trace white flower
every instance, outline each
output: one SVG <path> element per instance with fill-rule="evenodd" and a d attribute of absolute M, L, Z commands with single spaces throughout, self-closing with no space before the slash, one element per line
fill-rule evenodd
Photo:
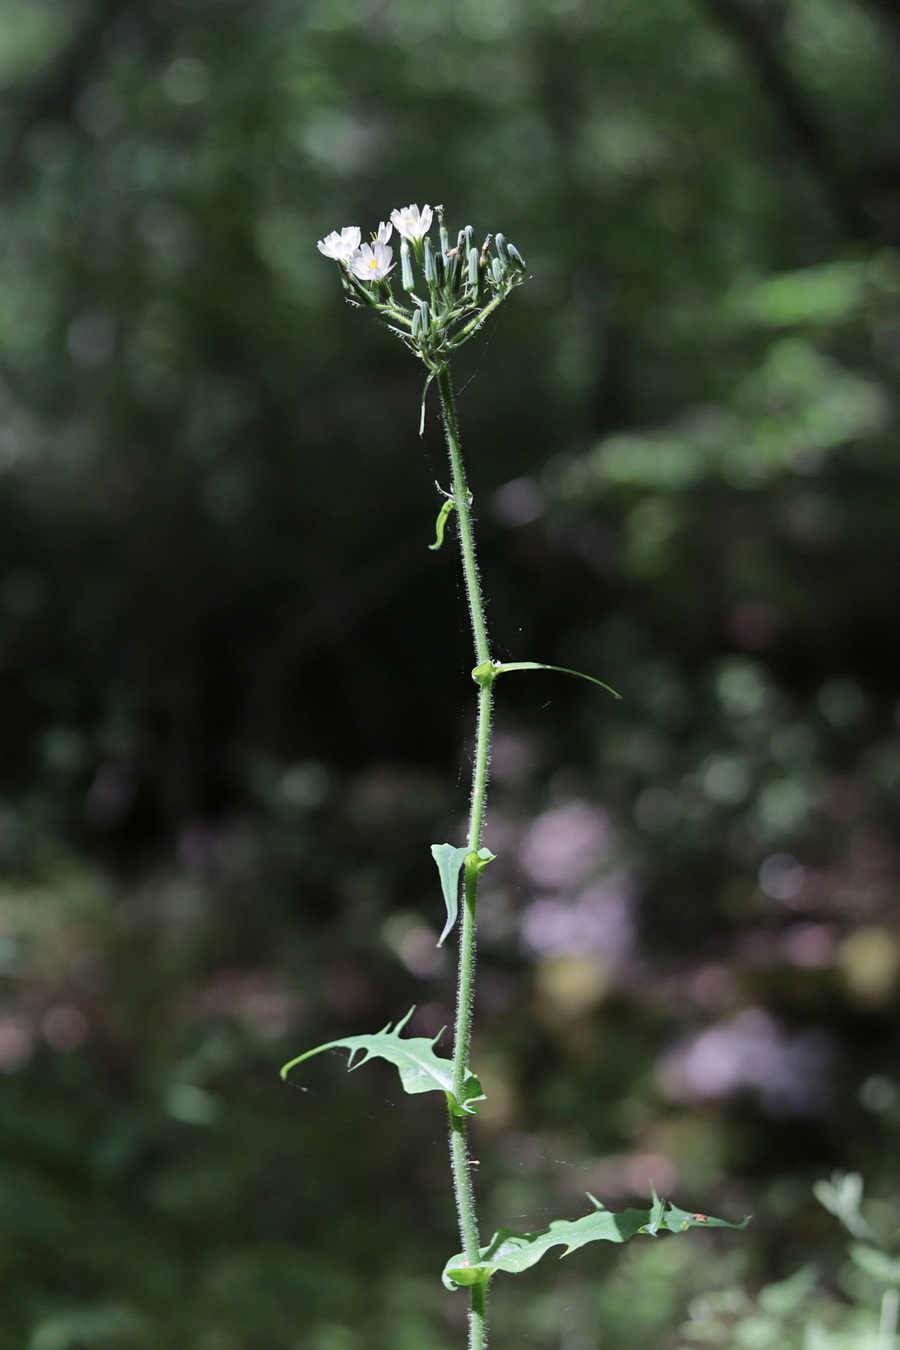
<path fill-rule="evenodd" d="M 344 227 L 341 231 L 340 235 L 336 232 L 332 232 L 323 240 L 318 241 L 317 246 L 320 252 L 326 256 L 341 262 L 349 262 L 360 245 L 361 233 L 359 227 Z"/>
<path fill-rule="evenodd" d="M 377 281 L 385 278 L 392 267 L 392 249 L 377 239 L 373 244 L 364 244 L 355 252 L 350 260 L 350 269 L 354 275 L 364 281 Z"/>
<path fill-rule="evenodd" d="M 387 245 L 393 231 L 393 227 L 391 223 L 380 222 L 376 238 L 377 242 Z"/>
<path fill-rule="evenodd" d="M 413 242 L 420 240 L 428 231 L 431 225 L 433 217 L 432 207 L 425 205 L 420 213 L 418 205 L 412 204 L 404 208 L 392 211 L 391 216 L 391 221 L 403 238 Z"/>

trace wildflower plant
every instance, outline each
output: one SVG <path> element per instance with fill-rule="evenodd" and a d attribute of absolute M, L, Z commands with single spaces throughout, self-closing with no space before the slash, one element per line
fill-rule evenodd
<path fill-rule="evenodd" d="M 425 395 L 432 380 L 437 381 L 448 452 L 451 485 L 438 512 L 433 550 L 441 547 L 450 516 L 456 519 L 476 662 L 471 675 L 477 687 L 476 737 L 466 842 L 432 844 L 446 913 L 439 946 L 455 927 L 459 929 L 458 984 L 451 1057 L 436 1052 L 441 1035 L 432 1039 L 404 1035 L 413 1011 L 376 1033 L 346 1037 L 305 1051 L 282 1068 L 284 1078 L 300 1063 L 327 1049 L 347 1049 L 351 1069 L 376 1056 L 395 1065 L 406 1093 L 441 1092 L 445 1098 L 449 1116 L 450 1158 L 461 1250 L 447 1261 L 441 1278 L 448 1289 L 469 1289 L 469 1350 L 483 1350 L 487 1342 L 486 1296 L 489 1283 L 497 1272 L 522 1273 L 555 1247 L 563 1247 L 563 1256 L 593 1241 L 624 1242 L 635 1236 L 684 1231 L 692 1227 L 744 1227 L 697 1213 L 689 1213 L 654 1195 L 650 1208 L 613 1213 L 591 1195 L 589 1212 L 573 1220 L 559 1219 L 540 1231 L 520 1233 L 503 1227 L 484 1245 L 479 1234 L 467 1134 L 469 1121 L 485 1098 L 480 1081 L 469 1065 L 475 981 L 476 916 L 479 879 L 495 856 L 483 845 L 495 681 L 507 672 L 546 670 L 578 675 L 619 697 L 595 677 L 536 661 L 500 662 L 491 653 L 474 536 L 471 495 L 466 479 L 450 365 L 453 353 L 472 337 L 527 276 L 522 254 L 500 234 L 488 234 L 480 246 L 470 225 L 450 239 L 441 208 L 413 204 L 395 211 L 365 243 L 358 227 L 346 227 L 317 242 L 320 253 L 336 262 L 347 299 L 355 306 L 370 309 L 427 368 Z M 395 228 L 400 239 L 398 268 L 391 242 Z M 420 431 L 424 427 L 424 395 Z"/>

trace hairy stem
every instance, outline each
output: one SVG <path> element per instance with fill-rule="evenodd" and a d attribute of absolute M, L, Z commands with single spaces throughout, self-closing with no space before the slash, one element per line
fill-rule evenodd
<path fill-rule="evenodd" d="M 452 497 L 455 504 L 466 589 L 477 665 L 490 661 L 484 606 L 477 563 L 469 493 L 464 471 L 454 396 L 448 367 L 444 364 L 437 372 L 452 478 Z M 453 1091 L 460 1097 L 469 1057 L 474 992 L 478 871 L 466 867 L 459 955 L 458 989 L 454 1034 L 453 1067 Z M 478 1263 L 480 1248 L 466 1122 L 451 1115 L 451 1161 L 461 1240 L 466 1261 L 470 1266 Z M 492 696 L 490 681 L 479 685 L 477 728 L 467 844 L 471 853 L 481 847 L 490 755 Z M 469 1325 L 469 1350 L 485 1350 L 487 1332 L 484 1286 L 473 1286 Z"/>
<path fill-rule="evenodd" d="M 486 628 L 485 612 L 477 564 L 469 494 L 462 457 L 454 394 L 448 365 L 441 365 L 436 372 L 439 386 L 452 478 L 452 496 L 456 506 L 465 581 L 476 655 L 476 665 L 491 660 Z"/>

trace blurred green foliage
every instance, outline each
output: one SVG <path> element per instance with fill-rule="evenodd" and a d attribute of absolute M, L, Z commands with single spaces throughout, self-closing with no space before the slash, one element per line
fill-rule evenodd
<path fill-rule="evenodd" d="M 862 1212 L 863 1182 L 859 1174 L 834 1172 L 831 1179 L 818 1181 L 813 1191 L 823 1205 L 839 1218 L 847 1234 L 858 1240 L 848 1246 L 849 1259 L 839 1273 L 840 1289 L 823 1290 L 814 1265 L 804 1266 L 787 1278 L 764 1286 L 753 1299 L 742 1289 L 727 1289 L 692 1301 L 690 1317 L 680 1331 L 688 1343 L 709 1347 L 724 1345 L 759 1350 L 865 1350 L 880 1350 L 896 1338 L 899 1305 L 900 1261 L 890 1253 L 896 1249 L 898 1236 L 896 1205 L 868 1205 L 876 1226 L 872 1227 Z"/>
<path fill-rule="evenodd" d="M 428 552 L 444 459 L 436 415 L 416 437 L 421 377 L 401 349 L 345 305 L 314 240 L 349 223 L 368 230 L 406 201 L 445 202 L 450 223 L 504 231 L 524 252 L 532 278 L 460 371 L 461 408 L 498 655 L 588 669 L 624 693 L 622 704 L 549 673 L 503 684 L 490 825 L 475 1066 L 489 1096 L 476 1135 L 486 1225 L 529 1228 L 582 1211 L 585 1189 L 616 1205 L 660 1190 L 685 1205 L 755 1222 L 740 1236 L 699 1233 L 551 1263 L 494 1298 L 497 1344 L 588 1350 L 719 1344 L 833 1346 L 801 1339 L 818 1319 L 833 1336 L 871 1333 L 873 1292 L 849 1281 L 836 1227 L 810 1196 L 815 1177 L 850 1166 L 888 1206 L 897 1202 L 900 746 L 898 696 L 900 181 L 894 144 L 899 16 L 892 0 L 452 0 L 3 0 L 0 4 L 0 695 L 3 712 L 0 926 L 0 1350 L 448 1350 L 464 1340 L 464 1302 L 440 1289 L 437 1274 L 455 1246 L 441 1113 L 373 1065 L 350 1077 L 323 1059 L 288 1089 L 276 1069 L 304 1047 L 377 1028 L 418 1003 L 414 1034 L 433 1035 L 450 1019 L 452 964 L 434 948 L 443 908 L 427 844 L 459 831 L 457 771 L 469 733 L 471 657 L 451 549 Z"/>

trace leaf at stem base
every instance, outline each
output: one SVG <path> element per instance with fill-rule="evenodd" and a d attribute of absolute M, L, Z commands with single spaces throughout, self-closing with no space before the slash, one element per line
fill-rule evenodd
<path fill-rule="evenodd" d="M 450 1259 L 443 1272 L 443 1284 L 450 1289 L 487 1283 L 496 1271 L 519 1273 L 533 1266 L 553 1247 L 559 1245 L 565 1248 L 563 1256 L 591 1242 L 599 1240 L 622 1243 L 639 1234 L 656 1235 L 659 1231 L 681 1232 L 691 1227 L 723 1227 L 738 1229 L 746 1226 L 748 1219 L 737 1225 L 701 1214 L 691 1214 L 655 1197 L 653 1206 L 647 1210 L 629 1209 L 617 1214 L 605 1209 L 590 1195 L 595 1210 L 575 1220 L 556 1220 L 543 1230 L 522 1234 L 508 1229 L 499 1229 L 488 1244 L 480 1250 L 481 1262 L 470 1267 L 461 1254 Z"/>

